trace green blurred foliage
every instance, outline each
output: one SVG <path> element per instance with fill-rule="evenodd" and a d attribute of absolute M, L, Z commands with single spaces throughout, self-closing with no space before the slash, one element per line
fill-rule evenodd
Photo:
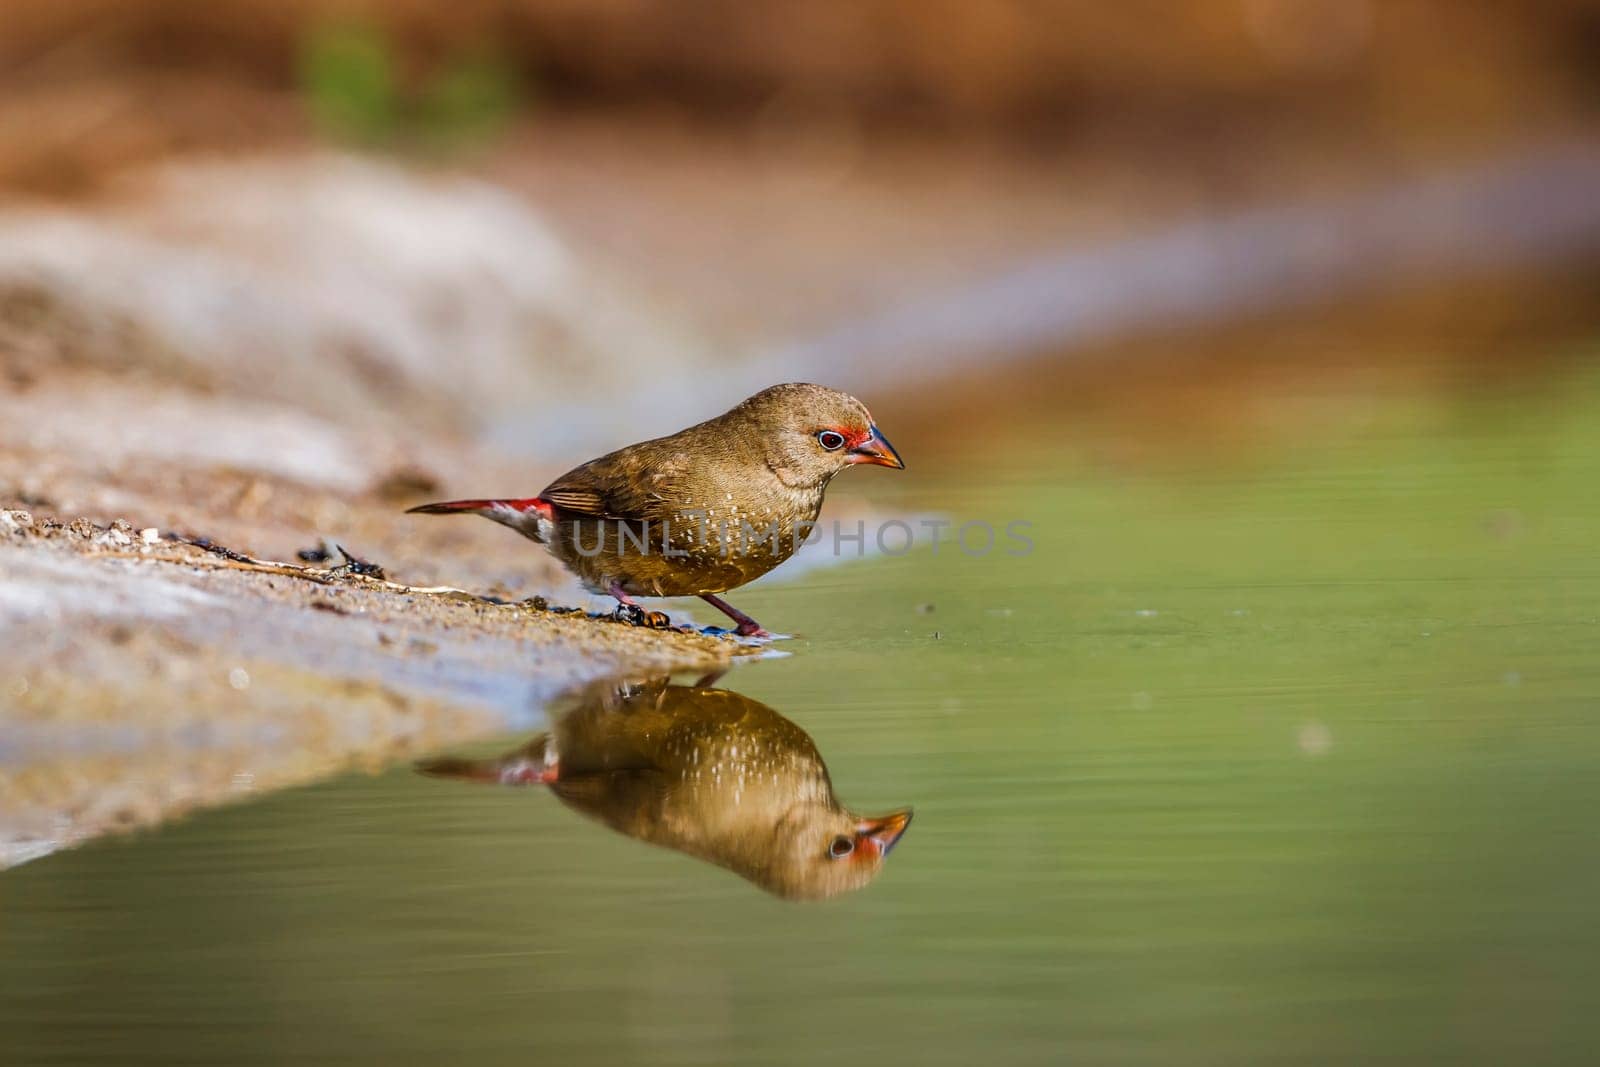
<path fill-rule="evenodd" d="M 473 47 L 456 53 L 412 86 L 401 75 L 396 46 L 380 27 L 368 23 L 328 22 L 311 27 L 301 44 L 298 76 L 300 91 L 317 129 L 332 139 L 380 149 L 458 152 L 489 143 L 502 131 L 525 99 L 511 65 L 490 47 Z"/>
<path fill-rule="evenodd" d="M 500 133 L 517 108 L 520 97 L 518 83 L 511 68 L 490 50 L 474 50 L 457 55 L 439 71 L 416 102 L 416 131 L 429 145 L 444 149 L 459 149 L 490 141 Z"/>

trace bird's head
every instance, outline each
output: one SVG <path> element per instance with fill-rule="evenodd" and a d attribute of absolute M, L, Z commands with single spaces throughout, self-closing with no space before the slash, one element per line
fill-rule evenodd
<path fill-rule="evenodd" d="M 874 423 L 866 406 L 849 394 L 818 385 L 794 383 L 770 387 L 745 401 L 734 411 L 750 422 L 765 444 L 767 464 L 785 484 L 796 487 L 821 487 L 843 468 L 855 464 L 876 464 L 903 470 L 904 462 Z"/>
<path fill-rule="evenodd" d="M 838 807 L 807 807 L 795 811 L 778 825 L 778 847 L 760 869 L 740 872 L 775 894 L 795 900 L 823 899 L 864 887 L 878 876 L 886 859 L 910 823 L 913 812 L 908 808 L 877 817 L 861 817 Z"/>

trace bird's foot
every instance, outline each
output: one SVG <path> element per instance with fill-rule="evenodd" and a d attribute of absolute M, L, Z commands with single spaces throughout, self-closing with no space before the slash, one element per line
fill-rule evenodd
<path fill-rule="evenodd" d="M 750 628 L 746 628 L 742 626 L 732 628 L 715 626 L 707 626 L 696 629 L 690 629 L 685 632 L 697 633 L 704 636 L 714 637 L 733 636 L 766 639 L 775 638 L 774 634 L 757 625 Z"/>
<path fill-rule="evenodd" d="M 752 617 L 739 610 L 717 596 L 712 594 L 701 594 L 701 598 L 731 618 L 737 624 L 733 632 L 742 637 L 770 638 L 774 635 L 760 626 Z"/>
<path fill-rule="evenodd" d="M 652 629 L 665 629 L 671 626 L 670 617 L 664 612 L 645 609 L 635 603 L 619 603 L 612 616 L 616 620 L 634 626 Z"/>

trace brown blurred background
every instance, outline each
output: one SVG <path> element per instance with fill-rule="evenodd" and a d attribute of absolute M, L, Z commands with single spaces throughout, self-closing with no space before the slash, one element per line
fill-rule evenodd
<path fill-rule="evenodd" d="M 1270 380 L 1361 367 L 1409 377 L 1548 365 L 1591 334 L 1600 242 L 1600 3 L 1287 0 L 1099 4 L 1084 2 L 494 0 L 220 0 L 7 0 L 0 44 L 0 353 L 14 382 L 138 371 L 181 389 L 242 396 L 388 432 L 397 420 L 543 457 L 556 437 L 578 452 L 629 427 L 660 430 L 778 377 L 813 377 L 892 397 L 904 417 L 936 420 L 952 395 L 1073 409 L 1086 418 L 1129 404 L 1204 414 L 1260 399 Z M 1193 403 L 1225 386 L 1228 403 Z"/>
<path fill-rule="evenodd" d="M 206 5 L 177 0 L 7 0 L 0 49 L 7 109 L 0 172 L 8 188 L 58 194 L 92 185 L 117 168 L 186 149 L 304 144 L 314 133 L 304 94 L 305 55 L 339 26 L 381 36 L 402 92 L 414 92 L 467 53 L 499 65 L 523 90 L 522 104 L 546 117 L 600 114 L 719 126 L 747 133 L 808 124 L 863 133 L 992 138 L 1029 155 L 1078 150 L 1089 144 L 1150 145 L 1217 161 L 1253 138 L 1375 153 L 1399 160 L 1498 146 L 1584 127 L 1600 99 L 1600 6 L 1587 0 L 1541 0 L 1512 4 L 1455 0 L 1224 0 L 1214 3 L 996 0 L 979 4 L 890 0 L 742 3 L 735 0 L 467 0 L 221 0 Z"/>

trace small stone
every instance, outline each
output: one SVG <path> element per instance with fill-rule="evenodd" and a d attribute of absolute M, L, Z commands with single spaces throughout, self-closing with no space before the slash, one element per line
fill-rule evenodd
<path fill-rule="evenodd" d="M 161 539 L 159 529 L 155 527 L 148 527 L 139 531 L 139 538 L 142 543 L 146 545 L 153 545 L 158 543 Z"/>
<path fill-rule="evenodd" d="M 251 683 L 251 678 L 248 672 L 239 666 L 229 671 L 228 680 L 229 685 L 236 691 L 242 691 L 248 689 Z"/>

